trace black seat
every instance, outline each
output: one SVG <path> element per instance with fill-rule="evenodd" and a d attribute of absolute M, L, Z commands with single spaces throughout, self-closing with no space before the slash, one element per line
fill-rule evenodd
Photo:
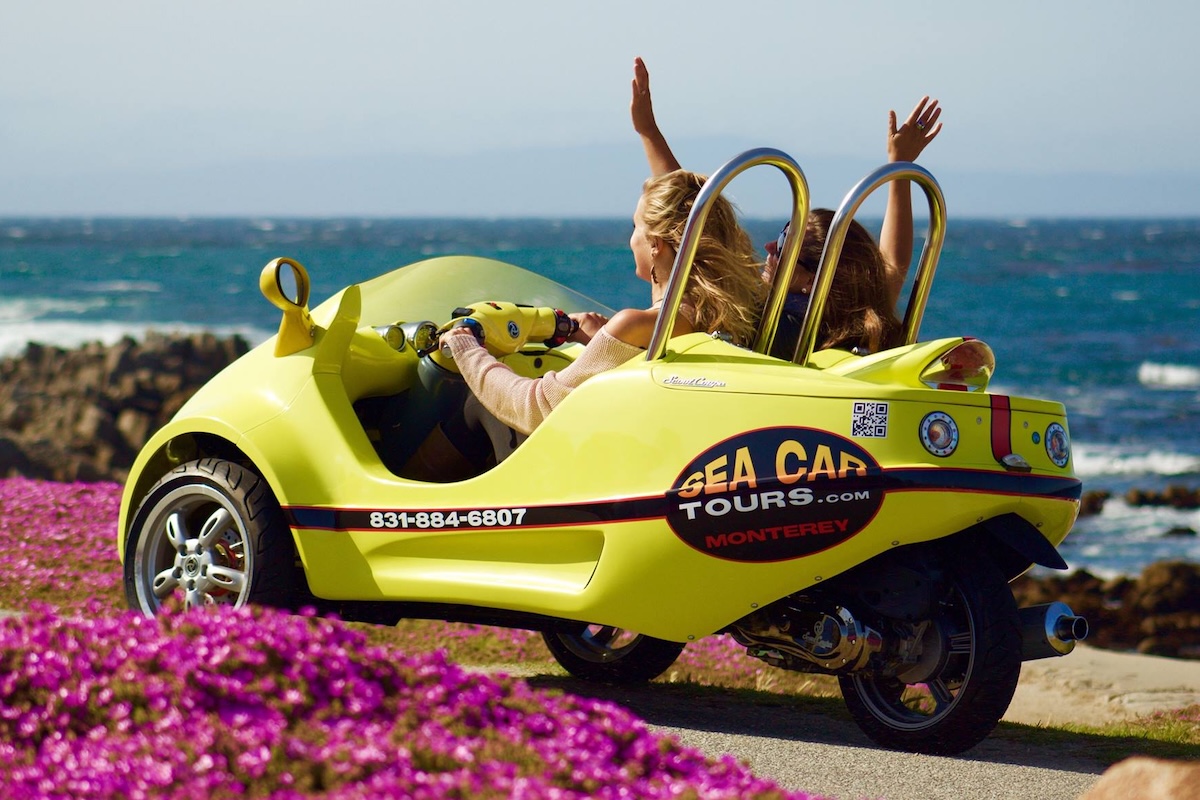
<path fill-rule="evenodd" d="M 790 362 L 794 357 L 803 321 L 803 317 L 785 309 L 781 314 L 774 339 L 769 352 L 771 356 Z"/>

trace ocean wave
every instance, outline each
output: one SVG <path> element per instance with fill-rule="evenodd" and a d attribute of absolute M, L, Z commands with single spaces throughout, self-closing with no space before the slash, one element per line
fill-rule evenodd
<path fill-rule="evenodd" d="M 1174 364 L 1162 364 L 1151 362 L 1144 362 L 1139 365 L 1138 372 L 1138 380 L 1141 385 L 1154 388 L 1170 388 L 1174 389 L 1183 388 L 1187 389 L 1200 387 L 1200 367 Z"/>
<path fill-rule="evenodd" d="M 70 287 L 79 291 L 91 293 L 160 293 L 163 289 L 162 284 L 156 281 L 140 280 L 107 280 L 109 281 L 85 282 L 77 282 Z"/>
<path fill-rule="evenodd" d="M 41 297 L 29 297 L 4 300 L 0 300 L 0 324 L 10 323 L 29 323 L 47 315 L 64 314 L 82 314 L 107 305 L 107 300 L 103 298 L 76 299 Z"/>
<path fill-rule="evenodd" d="M 275 333 L 248 326 L 231 326 L 215 327 L 177 323 L 124 323 L 113 321 L 80 322 L 58 320 L 54 321 L 7 323 L 0 320 L 0 357 L 19 356 L 30 342 L 68 349 L 76 348 L 90 342 L 98 341 L 105 345 L 112 345 L 126 336 L 141 340 L 150 332 L 187 335 L 206 332 L 222 337 L 240 334 L 253 348 Z"/>
<path fill-rule="evenodd" d="M 1120 575 L 1131 576 L 1139 574 L 1146 565 L 1159 561 L 1200 561 L 1200 537 L 1163 535 L 1172 528 L 1200 528 L 1200 510 L 1153 506 L 1130 506 L 1120 495 L 1106 500 L 1100 515 L 1081 517 L 1061 548 L 1063 556 L 1072 569 L 1082 568 L 1104 579 Z"/>
<path fill-rule="evenodd" d="M 1102 476 L 1131 475 L 1150 475 L 1175 476 L 1200 473 L 1200 454 L 1138 449 L 1106 445 L 1094 445 L 1075 443 L 1073 449 L 1074 467 L 1077 475 L 1084 479 Z"/>

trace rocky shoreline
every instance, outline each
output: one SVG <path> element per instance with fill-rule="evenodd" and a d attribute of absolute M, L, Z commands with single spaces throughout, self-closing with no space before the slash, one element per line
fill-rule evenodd
<path fill-rule="evenodd" d="M 1189 487 L 1181 485 L 1169 485 L 1160 491 L 1132 488 L 1127 491 L 1123 498 L 1126 504 L 1132 507 L 1169 507 L 1181 510 L 1194 510 L 1200 507 L 1200 488 Z M 1111 493 L 1103 490 L 1084 491 L 1081 498 L 1080 517 L 1102 514 L 1104 505 L 1111 497 Z M 1197 535 L 1197 531 L 1185 526 L 1181 526 L 1165 531 L 1163 535 Z"/>
<path fill-rule="evenodd" d="M 18 475 L 64 482 L 124 481 L 136 455 L 152 433 L 167 422 L 201 386 L 250 348 L 242 337 L 219 338 L 213 334 L 169 335 L 151 332 L 141 342 L 127 337 L 108 347 L 96 341 L 72 350 L 30 342 L 21 355 L 0 360 L 0 476 Z"/>
<path fill-rule="evenodd" d="M 0 476 L 22 476 L 65 482 L 124 481 L 135 456 L 151 434 L 168 421 L 197 389 L 250 348 L 241 336 L 221 338 L 211 334 L 173 335 L 151 333 L 141 342 L 128 337 L 109 347 L 96 342 L 71 350 L 31 343 L 21 355 L 0 360 Z M 1150 564 L 1139 577 L 1103 580 L 1082 570 L 1062 577 L 1022 577 L 1012 584 L 1021 606 L 1062 599 L 1092 624 L 1091 645 L 1180 658 L 1200 658 L 1200 564 L 1176 563 Z M 1125 499 L 1130 504 L 1200 508 L 1200 490 L 1172 486 L 1160 493 L 1132 490 Z M 1100 513 L 1108 494 L 1090 491 L 1084 495 L 1081 515 Z M 1173 535 L 1195 535 L 1191 529 L 1167 531 Z"/>

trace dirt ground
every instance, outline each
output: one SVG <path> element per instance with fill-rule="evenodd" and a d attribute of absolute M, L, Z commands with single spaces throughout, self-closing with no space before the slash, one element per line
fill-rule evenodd
<path fill-rule="evenodd" d="M 1200 702 L 1200 661 L 1171 659 L 1098 649 L 1079 643 L 1073 652 L 1064 657 L 1025 662 L 1018 688 L 1004 720 L 1030 724 L 1080 723 L 1096 725 L 1128 719 L 1162 710 L 1176 709 Z"/>

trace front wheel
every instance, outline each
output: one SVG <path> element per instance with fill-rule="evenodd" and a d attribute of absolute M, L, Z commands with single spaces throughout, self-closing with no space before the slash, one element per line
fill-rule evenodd
<path fill-rule="evenodd" d="M 609 626 L 580 624 L 578 628 L 543 632 L 545 643 L 559 664 L 573 676 L 581 679 L 612 684 L 630 684 L 650 681 L 662 674 L 673 664 L 684 648 L 684 644 L 662 640 Z"/>
<path fill-rule="evenodd" d="M 952 755 L 965 751 L 985 739 L 1005 713 L 1015 691 L 1021 668 L 1021 643 L 1019 615 L 1010 588 L 993 565 L 971 561 L 964 556 L 944 565 L 943 578 L 936 581 L 938 598 L 932 618 L 914 627 L 920 655 L 917 663 L 894 675 L 864 672 L 839 676 L 843 697 L 857 724 L 872 740 L 888 748 L 929 754 Z"/>
<path fill-rule="evenodd" d="M 127 536 L 124 572 L 126 597 L 129 605 L 151 616 L 173 600 L 186 607 L 221 604 L 239 607 L 249 602 L 292 608 L 304 576 L 296 566 L 292 538 L 274 494 L 261 476 L 233 462 L 217 459 L 205 459 L 186 463 L 164 476 L 148 493 L 136 511 Z"/>

